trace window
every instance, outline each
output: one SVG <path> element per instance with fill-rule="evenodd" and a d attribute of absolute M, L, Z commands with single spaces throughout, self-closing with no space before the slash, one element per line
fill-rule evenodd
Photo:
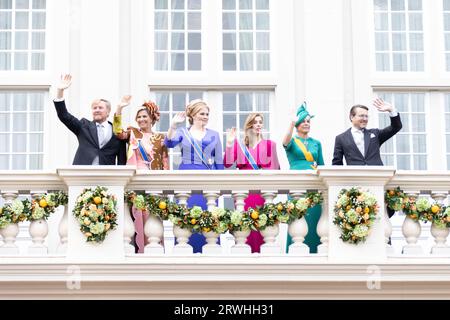
<path fill-rule="evenodd" d="M 415 72 L 424 71 L 424 48 L 423 23 L 422 0 L 374 0 L 375 45 L 376 63 L 376 71 L 396 71 L 405 72 L 410 71 Z"/>
<path fill-rule="evenodd" d="M 450 170 L 450 94 L 446 94 L 445 99 L 445 121 L 446 143 L 447 165 L 447 169 Z"/>
<path fill-rule="evenodd" d="M 44 100 L 46 93 L 41 91 L 0 91 L 0 170 L 31 169 L 42 169 L 43 165 L 43 149 L 44 127 Z"/>
<path fill-rule="evenodd" d="M 0 0 L 0 70 L 45 70 L 45 54 L 46 4 L 46 0 Z"/>
<path fill-rule="evenodd" d="M 223 147 L 225 150 L 226 140 L 226 130 L 235 127 L 238 131 L 240 140 L 242 141 L 244 134 L 243 130 L 245 121 L 248 115 L 255 112 L 261 113 L 264 118 L 263 136 L 267 139 L 269 138 L 270 126 L 269 117 L 270 119 L 270 91 L 264 91 L 255 92 L 249 91 L 240 91 L 238 92 L 222 92 L 223 122 L 223 135 L 222 139 L 223 143 Z"/>
<path fill-rule="evenodd" d="M 270 27 L 269 0 L 222 0 L 222 31 L 223 71 L 230 71 L 237 70 L 244 71 L 270 71 Z"/>
<path fill-rule="evenodd" d="M 156 131 L 166 134 L 170 126 L 171 120 L 176 113 L 185 111 L 186 105 L 191 101 L 195 99 L 203 99 L 203 92 L 199 91 L 152 91 L 152 95 L 151 99 L 160 107 L 160 121 L 156 125 Z M 181 162 L 181 154 L 180 147 L 178 146 L 172 149 L 169 149 L 170 163 L 170 168 L 173 169 L 177 168 Z"/>
<path fill-rule="evenodd" d="M 410 170 L 427 170 L 427 145 L 426 136 L 427 134 L 425 116 L 425 93 L 383 93 L 378 95 L 386 101 L 391 102 L 401 114 L 403 126 L 402 130 L 389 140 L 382 145 L 381 149 L 382 159 L 385 165 L 394 165 L 397 169 Z M 380 129 L 390 125 L 389 115 L 383 112 L 379 117 L 379 123 Z"/>
<path fill-rule="evenodd" d="M 443 0 L 444 29 L 445 45 L 446 69 L 446 71 L 450 71 L 450 0 Z"/>
<path fill-rule="evenodd" d="M 202 4 L 201 0 L 155 0 L 154 23 L 154 62 L 155 70 L 186 71 L 201 70 L 202 63 L 201 48 L 202 50 L 201 31 L 202 27 L 201 22 L 201 8 Z"/>

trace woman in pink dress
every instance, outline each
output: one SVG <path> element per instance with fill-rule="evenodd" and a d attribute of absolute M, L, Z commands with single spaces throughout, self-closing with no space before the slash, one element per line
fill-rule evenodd
<path fill-rule="evenodd" d="M 244 141 L 241 142 L 236 139 L 236 128 L 227 129 L 227 135 L 226 148 L 224 158 L 224 166 L 228 168 L 236 162 L 236 167 L 240 170 L 258 170 L 262 169 L 269 170 L 279 170 L 280 168 L 276 148 L 276 143 L 271 140 L 265 140 L 262 135 L 263 123 L 263 115 L 258 113 L 252 113 L 247 118 L 244 125 Z M 252 231 L 247 239 L 247 243 L 251 246 L 252 252 L 260 252 L 260 246 L 265 242 L 259 231 Z M 245 200 L 245 210 L 259 206 L 263 206 L 265 201 L 261 195 L 256 193 L 250 193 Z"/>
<path fill-rule="evenodd" d="M 169 162 L 168 151 L 164 143 L 165 135 L 155 132 L 151 129 L 160 118 L 159 108 L 153 101 L 145 102 L 137 111 L 135 119 L 139 127 L 137 128 L 131 126 L 124 130 L 122 128 L 122 121 L 121 117 L 122 109 L 130 103 L 131 96 L 125 96 L 118 106 L 114 115 L 113 128 L 114 133 L 119 139 L 128 140 L 127 165 L 135 165 L 137 169 L 160 170 L 169 170 Z M 139 210 L 133 207 L 132 210 L 136 232 L 135 240 L 135 244 L 138 253 L 143 253 L 147 240 L 144 233 L 144 225 L 149 216 L 147 212 Z"/>

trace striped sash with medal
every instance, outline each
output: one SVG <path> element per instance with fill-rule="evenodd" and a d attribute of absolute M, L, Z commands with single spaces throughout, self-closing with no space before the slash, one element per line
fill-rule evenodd
<path fill-rule="evenodd" d="M 302 143 L 300 139 L 294 137 L 294 140 L 304 155 L 306 160 L 310 162 L 312 162 L 314 163 L 310 165 L 313 170 L 317 170 L 317 163 L 314 158 L 310 151 L 307 150 L 306 146 Z"/>
<path fill-rule="evenodd" d="M 252 166 L 253 170 L 258 170 L 260 169 L 253 157 L 250 153 L 247 147 L 244 145 L 238 140 L 237 141 L 238 144 L 245 156 L 250 165 Z"/>
<path fill-rule="evenodd" d="M 212 168 L 213 160 L 209 158 L 207 161 L 207 157 L 204 154 L 201 147 L 200 147 L 190 133 L 186 128 L 182 128 L 182 129 L 185 133 L 185 134 L 197 155 L 200 157 L 204 165 L 210 170 L 214 169 Z"/>

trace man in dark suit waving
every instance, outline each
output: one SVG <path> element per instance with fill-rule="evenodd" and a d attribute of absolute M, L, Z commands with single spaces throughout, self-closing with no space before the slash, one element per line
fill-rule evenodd
<path fill-rule="evenodd" d="M 374 105 L 380 112 L 389 112 L 391 125 L 383 129 L 366 129 L 368 122 L 368 107 L 361 105 L 356 105 L 351 108 L 350 113 L 350 120 L 352 123 L 352 127 L 336 137 L 332 165 L 343 165 L 343 156 L 347 165 L 383 165 L 380 154 L 380 148 L 382 144 L 396 134 L 402 127 L 400 116 L 392 105 L 378 98 L 374 101 Z"/>
<path fill-rule="evenodd" d="M 117 164 L 122 165 L 126 165 L 126 142 L 122 140 L 117 139 L 112 130 L 112 124 L 107 120 L 111 109 L 111 105 L 109 101 L 102 99 L 94 100 L 91 106 L 93 121 L 90 121 L 84 118 L 78 119 L 68 112 L 64 99 L 64 90 L 71 86 L 72 75 L 63 75 L 57 89 L 57 97 L 54 102 L 58 117 L 64 125 L 76 135 L 78 140 L 79 145 L 73 161 L 73 165 L 113 165 Z"/>

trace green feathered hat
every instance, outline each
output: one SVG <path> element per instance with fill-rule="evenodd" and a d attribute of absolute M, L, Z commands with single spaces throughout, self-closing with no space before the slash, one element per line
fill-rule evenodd
<path fill-rule="evenodd" d="M 298 107 L 297 112 L 297 120 L 295 124 L 295 128 L 296 127 L 301 123 L 304 121 L 307 116 L 311 116 L 310 117 L 311 118 L 315 117 L 313 115 L 312 117 L 306 109 L 306 101 L 305 101 Z"/>

